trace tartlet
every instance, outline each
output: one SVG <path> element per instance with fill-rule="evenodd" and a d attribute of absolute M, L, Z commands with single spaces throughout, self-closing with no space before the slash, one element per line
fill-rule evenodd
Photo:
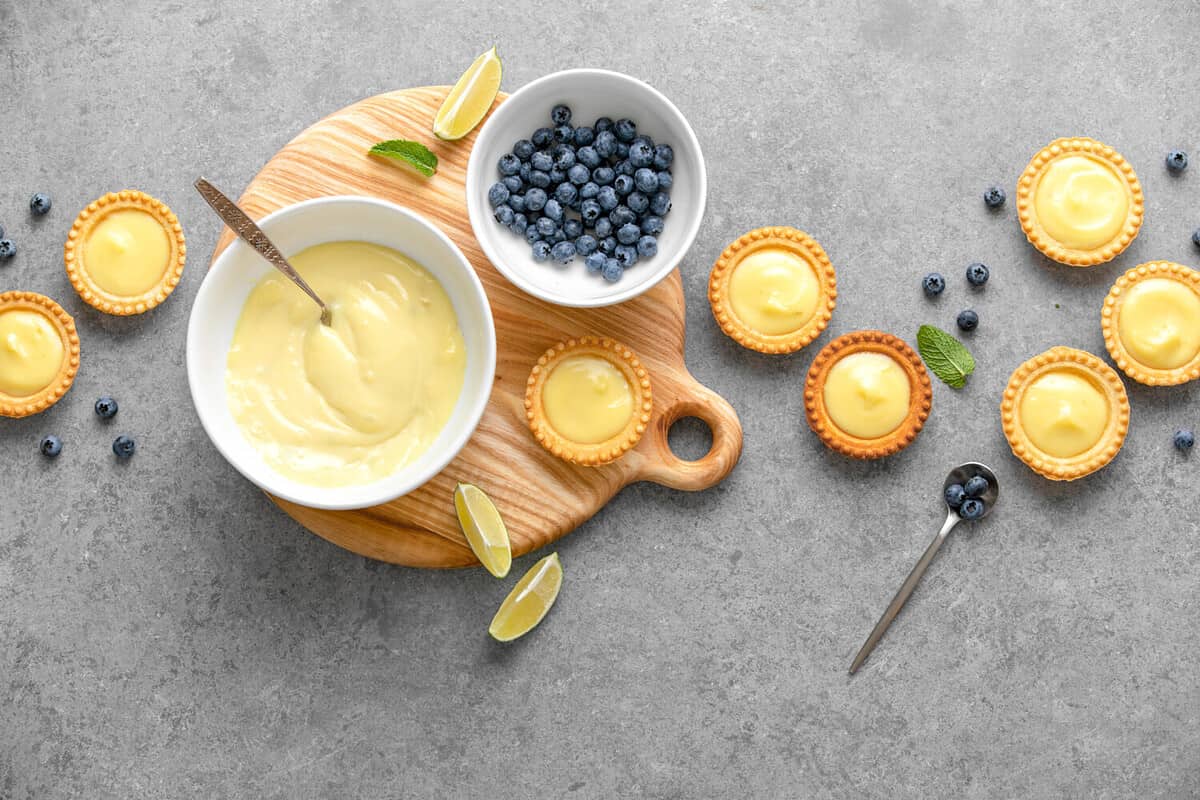
<path fill-rule="evenodd" d="M 769 354 L 791 353 L 809 344 L 826 328 L 836 303 L 837 292 L 835 270 L 823 248 L 809 235 L 795 228 L 778 226 L 752 230 L 731 243 L 714 263 L 709 282 L 709 300 L 715 319 L 726 334 L 746 348 Z"/>
<path fill-rule="evenodd" d="M 895 336 L 880 331 L 864 330 L 843 335 L 826 345 L 815 358 L 809 370 L 804 392 L 806 414 L 809 425 L 827 447 L 848 456 L 861 459 L 874 459 L 894 454 L 911 444 L 922 429 L 932 407 L 932 385 L 922 359 L 907 343 Z M 860 370 L 865 374 L 855 377 L 854 370 Z"/>
<path fill-rule="evenodd" d="M 71 388 L 80 364 L 80 344 L 73 318 L 54 300 L 33 292 L 8 291 L 0 294 L 0 416 L 15 418 L 40 413 L 55 404 Z"/>
<path fill-rule="evenodd" d="M 630 348 L 611 339 L 585 336 L 558 343 L 544 353 L 532 369 L 527 382 L 525 405 L 527 421 L 534 438 L 549 452 L 565 461 L 588 466 L 598 466 L 616 460 L 639 442 L 650 421 L 653 401 L 650 378 L 647 371 Z M 605 394 L 590 403 L 578 393 L 581 382 L 588 388 Z M 622 380 L 628 394 L 617 383 Z M 561 366 L 565 370 L 555 376 Z M 575 390 L 575 395 L 563 394 Z"/>
<path fill-rule="evenodd" d="M 1017 184 L 1017 206 L 1020 223 L 1030 243 L 1048 258 L 1066 265 L 1088 267 L 1107 262 L 1125 250 L 1137 235 L 1144 216 L 1144 200 L 1141 185 L 1131 165 L 1111 147 L 1089 138 L 1058 138 L 1037 153 L 1024 170 Z"/>
<path fill-rule="evenodd" d="M 114 315 L 130 315 L 143 313 L 163 302 L 179 283 L 186 260 L 186 246 L 182 228 L 176 216 L 166 204 L 140 191 L 123 190 L 102 196 L 85 207 L 76 218 L 64 246 L 64 262 L 69 280 L 82 299 L 97 310 Z"/>
<path fill-rule="evenodd" d="M 1101 323 L 1107 350 L 1118 367 L 1133 380 L 1149 385 L 1176 385 L 1200 378 L 1200 273 L 1177 263 L 1158 261 L 1145 263 L 1130 269 L 1115 282 L 1105 300 L 1101 314 Z"/>
<path fill-rule="evenodd" d="M 1087 352 L 1058 345 L 1026 361 L 1014 371 L 1005 390 L 1001 407 L 1002 426 L 1013 453 L 1035 472 L 1049 479 L 1068 481 L 1086 476 L 1108 464 L 1121 449 L 1128 429 L 1130 410 L 1124 386 L 1118 374 L 1099 358 Z"/>

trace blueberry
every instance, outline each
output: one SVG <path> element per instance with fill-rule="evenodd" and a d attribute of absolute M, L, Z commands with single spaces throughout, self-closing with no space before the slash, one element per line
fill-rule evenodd
<path fill-rule="evenodd" d="M 524 195 L 514 194 L 508 198 L 508 206 L 515 212 L 523 212 L 525 209 L 525 199 Z"/>
<path fill-rule="evenodd" d="M 500 174 L 504 176 L 510 176 L 517 175 L 520 169 L 521 161 L 517 156 L 511 153 L 506 153 L 499 158 L 497 164 Z"/>
<path fill-rule="evenodd" d="M 515 215 L 513 209 L 507 205 L 501 205 L 495 209 L 494 217 L 500 224 L 506 227 L 510 227 Z"/>
<path fill-rule="evenodd" d="M 614 168 L 618 175 L 627 175 L 632 177 L 635 173 L 636 169 L 628 159 L 624 159 L 617 163 Z"/>
<path fill-rule="evenodd" d="M 540 263 L 545 262 L 551 257 L 551 245 L 545 241 L 537 241 L 533 243 L 531 250 L 532 256 L 535 261 Z"/>
<path fill-rule="evenodd" d="M 650 208 L 651 213 L 657 216 L 662 217 L 666 216 L 672 206 L 668 192 L 660 192 L 651 197 Z"/>
<path fill-rule="evenodd" d="M 618 244 L 614 249 L 614 256 L 623 268 L 629 268 L 638 261 L 638 255 L 635 247 L 627 245 Z"/>
<path fill-rule="evenodd" d="M 596 183 L 592 181 L 588 181 L 578 188 L 578 195 L 580 199 L 591 199 L 598 196 L 601 187 Z"/>
<path fill-rule="evenodd" d="M 530 138 L 533 145 L 538 148 L 543 148 L 549 146 L 553 141 L 553 130 L 548 127 L 541 127 L 534 131 Z"/>
<path fill-rule="evenodd" d="M 611 185 L 615 177 L 615 171 L 610 167 L 605 165 L 595 168 L 592 173 L 592 180 L 600 186 Z"/>
<path fill-rule="evenodd" d="M 987 479 L 980 475 L 976 475 L 967 480 L 963 487 L 967 497 L 972 498 L 981 498 L 989 490 L 989 483 Z"/>
<path fill-rule="evenodd" d="M 583 164 L 576 163 L 567 170 L 567 177 L 571 184 L 582 185 L 590 179 L 590 170 Z"/>
<path fill-rule="evenodd" d="M 620 226 L 616 234 L 618 240 L 621 244 L 628 245 L 632 245 L 636 243 L 640 235 L 640 227 L 630 222 Z"/>
<path fill-rule="evenodd" d="M 591 127 L 580 127 L 575 129 L 574 140 L 574 144 L 579 147 L 589 146 L 594 142 L 595 132 Z"/>
<path fill-rule="evenodd" d="M 660 235 L 664 228 L 664 222 L 661 217 L 654 215 L 649 215 L 644 218 L 641 223 L 641 228 L 643 233 L 655 236 Z"/>
<path fill-rule="evenodd" d="M 535 222 L 527 222 L 527 227 L 524 234 L 525 239 L 529 244 L 533 244 L 541 240 L 541 235 L 537 230 Z"/>
<path fill-rule="evenodd" d="M 584 200 L 580 207 L 580 214 L 585 225 L 592 225 L 600 216 L 602 209 L 597 200 Z"/>
<path fill-rule="evenodd" d="M 561 242 L 565 241 L 566 237 L 560 226 L 552 236 L 546 239 L 552 246 Z"/>
<path fill-rule="evenodd" d="M 614 133 L 610 130 L 604 130 L 597 133 L 593 146 L 597 154 L 602 158 L 611 158 L 616 152 L 617 141 Z"/>
<path fill-rule="evenodd" d="M 528 226 L 528 223 L 526 215 L 518 212 L 514 214 L 513 220 L 509 227 L 515 233 L 519 235 L 524 235 Z"/>
<path fill-rule="evenodd" d="M 1182 172 L 1188 165 L 1188 157 L 1187 153 L 1181 150 L 1172 150 L 1167 155 L 1165 161 L 1167 169 L 1174 173 Z"/>
<path fill-rule="evenodd" d="M 604 263 L 601 273 L 603 277 L 607 282 L 612 283 L 618 282 L 623 275 L 624 269 L 618 259 L 614 258 L 607 258 Z"/>
<path fill-rule="evenodd" d="M 554 166 L 554 159 L 550 152 L 546 151 L 537 151 L 530 157 L 530 164 L 532 169 L 545 172 L 549 172 Z"/>
<path fill-rule="evenodd" d="M 627 196 L 624 203 L 637 215 L 645 214 L 649 207 L 649 200 L 647 196 L 641 192 L 635 191 Z"/>
<path fill-rule="evenodd" d="M 658 246 L 656 237 L 649 235 L 643 235 L 638 240 L 636 245 L 638 254 L 641 258 L 650 258 L 656 255 Z"/>
<path fill-rule="evenodd" d="M 939 273 L 933 272 L 926 275 L 923 280 L 922 284 L 925 294 L 930 297 L 934 297 L 939 295 L 944 291 L 946 284 L 944 277 Z"/>
<path fill-rule="evenodd" d="M 576 252 L 582 256 L 586 256 L 594 254 L 598 248 L 598 241 L 593 235 L 587 234 L 577 235 L 575 242 Z"/>
<path fill-rule="evenodd" d="M 1173 441 L 1174 445 L 1177 449 L 1185 452 L 1189 450 L 1194 446 L 1195 440 L 1194 434 L 1191 430 L 1185 429 L 1181 429 L 1174 434 Z"/>
<path fill-rule="evenodd" d="M 609 219 L 615 228 L 619 228 L 624 225 L 634 222 L 636 215 L 626 206 L 620 205 L 609 212 Z"/>
<path fill-rule="evenodd" d="M 542 189 L 549 188 L 551 181 L 548 172 L 537 170 L 533 170 L 530 175 L 529 182 L 533 186 Z"/>
<path fill-rule="evenodd" d="M 977 313 L 970 308 L 959 313 L 956 320 L 957 325 L 960 330 L 967 332 L 973 331 L 977 328 L 979 321 Z"/>
<path fill-rule="evenodd" d="M 613 125 L 612 119 L 608 117 L 601 117 L 596 120 L 593 127 L 597 133 L 610 130 Z"/>
<path fill-rule="evenodd" d="M 541 211 L 544 207 L 547 201 L 547 194 L 543 189 L 535 187 L 528 190 L 525 195 L 525 206 L 528 211 Z"/>
<path fill-rule="evenodd" d="M 50 458 L 55 458 L 62 452 L 62 440 L 57 436 L 52 434 L 44 437 L 40 443 L 40 450 L 43 455 Z"/>
<path fill-rule="evenodd" d="M 569 205 L 575 201 L 579 196 L 579 189 L 570 183 L 561 183 L 554 190 L 554 197 L 561 205 Z"/>
<path fill-rule="evenodd" d="M 643 167 L 637 169 L 633 177 L 637 189 L 648 194 L 654 193 L 658 188 L 658 182 L 656 173 L 650 169 Z"/>
<path fill-rule="evenodd" d="M 987 208 L 996 209 L 1002 207 L 1006 201 L 1006 194 L 1003 188 L 996 186 L 991 186 L 983 192 L 983 199 Z"/>
<path fill-rule="evenodd" d="M 31 212 L 35 215 L 41 216 L 47 213 L 51 210 L 51 198 L 46 194 L 38 192 L 32 195 L 29 203 Z"/>
<path fill-rule="evenodd" d="M 644 141 L 636 141 L 630 145 L 629 160 L 636 168 L 647 168 L 653 163 L 654 155 L 654 151 L 652 146 Z"/>
<path fill-rule="evenodd" d="M 6 260 L 15 257 L 17 250 L 15 243 L 10 239 L 4 238 L 0 238 L 0 260 Z"/>
<path fill-rule="evenodd" d="M 136 449 L 136 444 L 133 438 L 126 435 L 119 435 L 114 441 L 112 445 L 112 450 L 117 457 L 123 459 L 127 459 L 133 456 Z"/>
<path fill-rule="evenodd" d="M 581 221 L 573 218 L 567 218 L 562 223 L 562 229 L 565 237 L 573 242 L 583 234 L 584 229 Z"/>
<path fill-rule="evenodd" d="M 563 144 L 558 144 L 551 151 L 555 168 L 565 171 L 569 169 L 576 164 L 576 154 L 574 148 L 569 145 Z"/>
<path fill-rule="evenodd" d="M 535 147 L 532 141 L 528 139 L 521 139 L 514 143 L 512 151 L 521 161 L 528 161 L 535 151 Z"/>
<path fill-rule="evenodd" d="M 566 144 L 573 141 L 574 137 L 574 128 L 568 124 L 556 126 L 553 130 L 553 137 L 555 142 Z"/>
<path fill-rule="evenodd" d="M 610 211 L 616 207 L 620 202 L 614 187 L 610 186 L 604 186 L 599 191 L 596 199 L 601 209 L 605 211 Z"/>
<path fill-rule="evenodd" d="M 563 217 L 563 212 L 561 204 L 555 199 L 552 198 L 547 200 L 543 208 L 543 212 L 544 216 L 557 223 L 561 222 Z"/>
<path fill-rule="evenodd" d="M 637 137 L 636 125 L 633 121 L 627 118 L 620 118 L 614 124 L 613 129 L 619 142 L 627 143 L 631 142 Z"/>
<path fill-rule="evenodd" d="M 614 179 L 613 186 L 618 195 L 625 196 L 632 192 L 635 187 L 635 182 L 634 178 L 626 174 L 618 174 Z"/>
<path fill-rule="evenodd" d="M 551 185 L 556 186 L 566 180 L 566 170 L 556 167 L 548 173 Z"/>
<path fill-rule="evenodd" d="M 658 188 L 663 191 L 669 192 L 673 186 L 673 177 L 671 171 L 661 171 L 657 173 L 657 180 Z"/>
<path fill-rule="evenodd" d="M 653 165 L 660 170 L 664 170 L 670 167 L 673 161 L 673 149 L 670 145 L 664 144 L 660 144 L 655 147 L 655 151 Z"/>
<path fill-rule="evenodd" d="M 948 506 L 954 509 L 959 509 L 966 498 L 965 488 L 960 484 L 953 484 L 945 488 L 945 500 Z"/>
<path fill-rule="evenodd" d="M 572 115 L 571 109 L 564 104 L 557 104 L 551 109 L 550 116 L 552 123 L 556 126 L 566 125 L 570 123 Z"/>
<path fill-rule="evenodd" d="M 574 259 L 576 252 L 575 246 L 572 242 L 564 240 L 553 245 L 551 252 L 552 259 L 560 264 L 566 264 L 570 262 Z"/>
<path fill-rule="evenodd" d="M 509 190 L 510 194 L 520 192 L 523 187 L 523 182 L 521 178 L 515 175 L 511 176 L 508 176 L 502 179 L 501 183 Z"/>
<path fill-rule="evenodd" d="M 118 411 L 118 404 L 116 400 L 109 396 L 102 396 L 95 401 L 94 408 L 95 413 L 102 419 L 110 419 L 115 416 Z"/>
<path fill-rule="evenodd" d="M 551 218 L 544 216 L 538 219 L 535 226 L 539 234 L 544 238 L 551 237 L 559 228 L 558 224 Z"/>
<path fill-rule="evenodd" d="M 593 146 L 581 146 L 577 151 L 576 156 L 578 162 L 590 169 L 594 169 L 598 167 L 602 164 L 603 160 Z"/>
<path fill-rule="evenodd" d="M 618 140 L 615 146 L 615 151 L 614 156 L 618 159 L 626 159 L 628 155 L 629 145 L 624 142 Z"/>
<path fill-rule="evenodd" d="M 488 200 L 491 206 L 495 207 L 506 203 L 510 197 L 510 193 L 507 187 L 502 183 L 497 182 L 491 186 L 488 192 Z"/>
<path fill-rule="evenodd" d="M 1200 247 L 1200 228 L 1197 228 L 1193 233 L 1191 238 L 1193 243 L 1196 247 Z"/>
<path fill-rule="evenodd" d="M 987 283 L 990 275 L 990 272 L 987 266 L 978 262 L 976 262 L 969 265 L 966 270 L 966 277 L 968 282 L 973 286 L 980 287 Z"/>
<path fill-rule="evenodd" d="M 517 176 L 525 183 L 529 183 L 532 172 L 533 171 L 531 165 L 527 162 L 523 162 Z"/>
<path fill-rule="evenodd" d="M 598 273 L 602 270 L 607 259 L 603 253 L 598 251 L 594 251 L 586 255 L 585 262 L 585 266 L 588 272 L 594 273 Z"/>
<path fill-rule="evenodd" d="M 959 516 L 966 520 L 978 520 L 984 515 L 985 505 L 981 500 L 973 498 L 969 498 L 964 501 L 959 509 Z"/>
<path fill-rule="evenodd" d="M 613 234 L 613 226 L 610 220 L 606 216 L 595 221 L 594 230 L 595 236 L 600 240 Z"/>
<path fill-rule="evenodd" d="M 610 235 L 601 240 L 598 249 L 607 255 L 612 255 L 618 245 L 615 237 Z"/>

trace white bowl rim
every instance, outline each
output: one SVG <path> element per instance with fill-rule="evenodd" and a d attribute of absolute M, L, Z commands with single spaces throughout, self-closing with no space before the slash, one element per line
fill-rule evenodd
<path fill-rule="evenodd" d="M 495 223 L 488 214 L 479 219 L 469 195 L 467 199 L 468 213 L 476 241 L 490 262 L 505 278 L 530 295 L 561 306 L 581 308 L 605 307 L 622 303 L 650 290 L 677 268 L 694 243 L 702 223 L 707 203 L 707 167 L 699 141 L 688 120 L 669 98 L 648 82 L 630 75 L 612 70 L 584 67 L 557 71 L 538 78 L 508 95 L 505 101 L 488 118 L 475 141 L 483 137 L 501 110 L 513 99 L 536 90 L 548 83 L 580 76 L 599 77 L 636 85 L 639 89 L 648 91 L 681 126 L 687 146 L 695 151 L 700 168 L 696 176 L 699 201 L 682 241 L 678 256 L 664 261 L 650 276 L 633 283 L 623 290 L 591 298 L 581 298 L 552 292 L 527 280 L 516 270 L 509 269 L 500 255 L 491 247 L 489 235 L 480 235 L 480 226 Z M 466 190 L 470 193 L 471 177 L 475 170 L 484 168 L 482 149 L 473 144 L 467 167 Z"/>
<path fill-rule="evenodd" d="M 269 236 L 270 229 L 279 219 L 324 205 L 345 204 L 373 205 L 404 217 L 425 228 L 446 247 L 451 257 L 464 271 L 472 289 L 482 301 L 482 324 L 487 347 L 482 355 L 483 371 L 479 383 L 482 388 L 466 411 L 469 424 L 461 426 L 436 460 L 431 461 L 422 472 L 406 475 L 406 469 L 372 483 L 334 488 L 311 486 L 289 480 L 267 466 L 266 473 L 286 481 L 286 485 L 266 485 L 251 475 L 223 443 L 220 435 L 213 433 L 221 424 L 209 415 L 206 403 L 200 401 L 198 386 L 202 378 L 197 372 L 199 367 L 193 353 L 198 352 L 200 338 L 204 335 L 204 326 L 197 311 L 205 302 L 213 284 L 210 278 L 233 260 L 233 254 L 250 246 L 237 237 L 210 264 L 190 309 L 185 351 L 187 374 L 193 406 L 208 437 L 223 458 L 249 481 L 271 495 L 303 507 L 325 510 L 351 510 L 374 507 L 399 498 L 420 487 L 436 476 L 459 454 L 476 430 L 489 401 L 493 387 L 497 355 L 495 325 L 488 296 L 476 271 L 459 247 L 436 225 L 418 212 L 382 198 L 354 195 L 331 195 L 304 200 L 279 208 L 256 221 Z M 366 487 L 378 487 L 379 491 L 368 501 L 341 501 L 327 497 L 349 489 L 361 491 Z M 302 496 L 297 491 L 308 491 L 310 495 Z M 300 489 L 293 491 L 288 487 L 294 484 Z M 466 376 L 463 391 L 467 391 Z"/>

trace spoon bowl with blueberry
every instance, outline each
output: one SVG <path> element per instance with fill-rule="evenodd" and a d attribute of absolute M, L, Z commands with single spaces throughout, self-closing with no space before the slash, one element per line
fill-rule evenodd
<path fill-rule="evenodd" d="M 934 557 L 955 526 L 962 520 L 977 521 L 989 514 L 998 499 L 999 485 L 995 473 L 984 464 L 969 461 L 951 470 L 943 485 L 943 498 L 947 508 L 947 517 L 941 529 L 930 544 L 900 588 L 852 662 L 849 672 L 855 674 L 882 638 L 913 592 Z"/>

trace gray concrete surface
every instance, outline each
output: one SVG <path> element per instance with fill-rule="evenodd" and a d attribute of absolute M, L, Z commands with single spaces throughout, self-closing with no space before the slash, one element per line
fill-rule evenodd
<path fill-rule="evenodd" d="M 1196 6 L 1188 3 L 721 2 L 684 9 L 620 0 L 599 4 L 340 3 L 312 0 L 90 3 L 0 0 L 0 219 L 22 251 L 0 270 L 0 287 L 46 291 L 78 317 L 86 352 L 74 391 L 48 414 L 0 425 L 0 798 L 214 798 L 614 798 L 1187 798 L 1200 796 L 1200 555 L 1197 462 L 1171 450 L 1174 428 L 1200 425 L 1197 388 L 1131 389 L 1132 432 L 1121 456 L 1100 474 L 1068 486 L 1042 481 L 1009 455 L 996 409 L 1007 375 L 1022 359 L 1059 342 L 1102 352 L 1097 307 L 1117 273 L 1146 259 L 1200 262 L 1188 236 L 1200 222 L 1200 163 L 1176 179 L 1162 168 L 1165 151 L 1183 146 L 1200 162 Z M 493 645 L 484 628 L 507 587 L 479 571 L 425 572 L 371 563 L 300 530 L 225 464 L 203 434 L 190 405 L 183 365 L 185 321 L 219 228 L 189 184 L 198 173 L 238 191 L 277 148 L 308 123 L 361 97 L 392 88 L 448 82 L 493 42 L 503 55 L 508 90 L 562 66 L 611 66 L 651 80 L 692 120 L 708 156 L 711 192 L 707 221 L 683 269 L 689 316 L 688 366 L 735 405 L 745 421 L 745 458 L 728 482 L 702 495 L 635 485 L 560 546 L 567 583 L 547 624 L 515 647 Z M 705 303 L 706 272 L 725 243 L 753 226 L 791 223 L 817 236 L 838 268 L 841 294 L 831 333 L 876 326 L 912 338 L 922 321 L 950 327 L 959 308 L 975 306 L 983 322 L 971 341 L 980 369 L 962 393 L 935 386 L 935 412 L 917 445 L 886 462 L 855 464 L 827 453 L 802 421 L 801 384 L 815 347 L 786 359 L 745 353 L 718 332 Z M 1114 264 L 1078 273 L 1046 263 L 1023 241 L 1013 206 L 989 215 L 979 195 L 992 181 L 1011 187 L 1030 155 L 1053 136 L 1089 133 L 1118 147 L 1140 171 L 1148 203 L 1142 235 Z M 76 299 L 63 275 L 60 246 L 76 210 L 104 190 L 135 186 L 168 200 L 183 220 L 192 254 L 182 286 L 166 305 L 138 319 L 103 318 Z M 946 468 L 968 458 L 994 464 L 1005 489 L 994 517 L 952 539 L 879 651 L 855 680 L 847 663 L 941 519 L 936 493 Z M 938 303 L 924 301 L 918 281 L 930 268 L 944 271 L 951 287 Z M 115 464 L 108 447 L 117 431 L 136 435 L 141 448 L 130 464 Z M 986 290 L 970 294 L 961 274 L 977 258 L 994 268 Z M 122 402 L 114 425 L 99 424 L 90 405 L 103 392 Z M 25 202 L 36 189 L 54 195 L 51 216 L 31 222 Z M 67 443 L 56 463 L 37 455 L 39 436 L 53 430 Z M 676 440 L 694 454 L 704 436 L 687 426 Z"/>

